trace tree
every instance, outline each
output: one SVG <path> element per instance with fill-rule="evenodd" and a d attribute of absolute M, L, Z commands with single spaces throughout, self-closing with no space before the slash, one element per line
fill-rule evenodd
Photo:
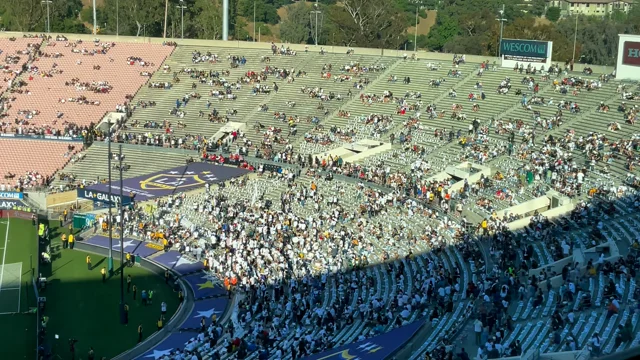
<path fill-rule="evenodd" d="M 404 42 L 404 36 L 408 22 L 406 13 L 401 11 L 395 2 L 390 2 L 383 0 L 344 0 L 342 4 L 345 11 L 350 17 L 350 21 L 357 31 L 357 36 L 353 40 L 353 45 L 358 46 L 396 48 L 400 43 Z"/>
<path fill-rule="evenodd" d="M 39 0 L 5 0 L 0 3 L 0 12 L 2 15 L 2 20 L 8 31 L 22 31 L 26 32 L 45 29 L 46 9 L 43 9 L 43 6 Z"/>
<path fill-rule="evenodd" d="M 546 17 L 549 21 L 556 22 L 559 20 L 561 13 L 561 9 L 558 7 L 550 7 L 548 9 L 547 8 Z"/>
<path fill-rule="evenodd" d="M 164 22 L 164 1 L 148 0 L 105 0 L 104 7 L 104 11 L 107 18 L 107 29 L 116 29 L 116 15 L 118 16 L 119 32 L 121 35 L 140 36 L 145 32 L 147 36 L 162 37 Z M 175 8 L 175 4 L 170 2 L 169 7 Z M 120 7 L 116 10 L 116 5 Z M 185 30 L 187 24 L 185 20 Z"/>
<path fill-rule="evenodd" d="M 538 17 L 543 15 L 545 11 L 546 5 L 546 0 L 533 0 L 530 2 L 530 6 L 527 7 L 528 13 L 534 16 Z"/>
<path fill-rule="evenodd" d="M 269 3 L 265 0 L 238 0 L 238 14 L 248 19 L 253 20 L 254 8 L 254 3 L 255 5 L 256 22 L 257 21 L 263 22 L 271 24 L 276 24 L 281 20 L 277 12 L 277 8 L 272 4 Z"/>
<path fill-rule="evenodd" d="M 195 15 L 193 18 L 193 29 L 198 38 L 207 39 L 220 39 L 222 30 L 222 10 L 219 1 L 201 0 L 196 0 L 193 11 Z"/>
<path fill-rule="evenodd" d="M 280 37 L 282 41 L 293 43 L 306 43 L 310 40 L 311 27 L 309 15 L 311 8 L 304 2 L 301 1 L 289 7 L 287 18 L 281 23 L 280 30 Z"/>

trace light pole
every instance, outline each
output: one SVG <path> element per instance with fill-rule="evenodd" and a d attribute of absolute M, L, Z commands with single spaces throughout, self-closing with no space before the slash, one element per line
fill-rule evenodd
<path fill-rule="evenodd" d="M 255 38 L 256 32 L 256 4 L 255 0 L 254 0 L 253 5 L 253 39 L 254 43 L 256 40 L 256 36 Z"/>
<path fill-rule="evenodd" d="M 180 0 L 180 5 L 175 6 L 181 10 L 181 38 L 184 39 L 184 9 L 188 8 L 184 5 L 184 0 Z"/>
<path fill-rule="evenodd" d="M 318 25 L 319 27 L 318 19 L 318 15 L 320 15 L 321 16 L 321 20 L 322 22 L 322 11 L 319 10 L 319 7 L 318 0 L 315 1 L 317 2 L 313 5 L 315 10 L 310 11 L 310 15 L 312 18 L 315 14 L 315 36 L 314 43 L 315 41 L 315 46 L 318 46 Z"/>
<path fill-rule="evenodd" d="M 109 194 L 108 203 L 108 220 L 107 225 L 109 226 L 108 235 L 109 240 L 108 263 L 108 270 L 111 277 L 113 274 L 113 256 L 112 249 L 113 251 L 112 217 L 112 174 L 111 163 L 113 155 L 111 151 L 111 120 L 112 119 L 108 118 L 107 145 L 108 143 L 108 196 Z"/>
<path fill-rule="evenodd" d="M 261 34 L 261 28 L 262 24 L 258 29 L 258 42 L 260 42 Z"/>
<path fill-rule="evenodd" d="M 93 34 L 94 36 L 97 35 L 97 13 L 96 4 L 96 0 L 93 0 Z"/>
<path fill-rule="evenodd" d="M 52 0 L 44 0 L 40 2 L 47 5 L 46 6 L 47 10 L 46 32 L 49 33 L 50 33 L 50 9 L 49 4 L 53 3 L 52 2 Z"/>
<path fill-rule="evenodd" d="M 503 3 L 502 10 L 499 11 L 500 17 L 500 18 L 495 20 L 500 21 L 500 37 L 498 49 L 498 57 L 502 58 L 501 57 L 501 46 L 503 38 L 503 34 L 504 22 L 508 20 L 504 18 L 505 7 Z"/>
<path fill-rule="evenodd" d="M 125 226 L 124 219 L 123 192 L 123 162 L 124 158 L 122 152 L 122 143 L 119 146 L 119 154 L 118 158 L 119 164 L 120 190 L 119 212 L 120 224 L 120 265 L 121 269 L 120 274 L 120 316 L 121 324 L 126 324 L 125 314 L 124 307 L 125 304 L 124 299 L 124 271 L 125 267 L 124 258 L 124 224 Z"/>
<path fill-rule="evenodd" d="M 573 52 L 572 59 L 573 63 L 575 64 L 576 46 L 577 42 L 577 38 L 578 20 L 578 15 L 576 11 L 576 18 L 574 32 Z"/>
<path fill-rule="evenodd" d="M 416 3 L 415 22 L 414 41 L 414 53 L 418 52 L 417 51 L 417 42 L 418 24 L 418 12 L 420 5 L 419 3 Z"/>
<path fill-rule="evenodd" d="M 119 0 L 116 0 L 116 35 L 118 38 L 119 34 Z"/>

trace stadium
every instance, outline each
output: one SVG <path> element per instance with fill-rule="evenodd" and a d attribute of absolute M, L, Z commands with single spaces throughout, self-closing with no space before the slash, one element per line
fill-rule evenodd
<path fill-rule="evenodd" d="M 221 40 L 98 34 L 94 16 L 94 34 L 0 32 L 1 77 L 0 88 L 0 329 L 6 359 L 348 359 L 630 359 L 640 355 L 640 288 L 636 289 L 640 238 L 637 122 L 640 102 L 640 35 L 616 34 L 616 66 L 605 67 L 552 58 L 559 45 L 547 40 L 500 38 L 499 57 L 381 48 L 229 40 L 227 15 Z"/>

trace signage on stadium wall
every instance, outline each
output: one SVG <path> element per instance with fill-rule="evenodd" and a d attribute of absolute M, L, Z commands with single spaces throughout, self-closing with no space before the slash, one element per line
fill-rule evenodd
<path fill-rule="evenodd" d="M 551 49 L 550 42 L 542 41 L 525 40 L 503 39 L 500 46 L 500 52 L 504 60 L 508 60 L 529 63 L 546 63 L 551 56 Z"/>
<path fill-rule="evenodd" d="M 0 192 L 0 199 L 23 199 L 24 196 L 23 193 L 19 192 Z"/>
<path fill-rule="evenodd" d="M 636 66 L 640 66 L 640 42 L 625 41 L 623 47 L 622 64 L 627 65 Z"/>
<path fill-rule="evenodd" d="M 110 197 L 108 192 L 106 192 L 88 189 L 77 189 L 77 197 L 94 201 L 94 203 L 101 203 L 108 206 L 109 204 L 116 205 L 120 204 L 121 198 L 118 194 L 112 193 Z M 129 205 L 132 201 L 131 197 L 124 195 L 122 198 L 122 205 Z"/>
<path fill-rule="evenodd" d="M 2 209 L 6 210 L 24 206 L 24 203 L 20 201 L 16 200 L 1 200 L 0 198 L 0 209 Z"/>
<path fill-rule="evenodd" d="M 45 135 L 29 135 L 21 134 L 5 133 L 1 133 L 0 137 L 7 137 L 25 139 L 43 139 L 48 140 L 69 141 L 73 141 L 77 142 L 84 141 L 82 137 L 57 136 Z"/>

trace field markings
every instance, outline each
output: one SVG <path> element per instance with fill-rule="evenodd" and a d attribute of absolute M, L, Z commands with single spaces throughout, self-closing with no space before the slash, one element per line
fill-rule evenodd
<path fill-rule="evenodd" d="M 0 273 L 0 291 L 2 290 L 2 286 L 4 274 L 4 267 L 6 256 L 7 247 L 9 231 L 10 224 L 10 220 L 8 217 L 7 221 L 7 225 L 5 237 L 3 255 L 2 260 L 2 264 L 0 264 L 1 267 L 2 265 L 2 270 Z"/>

